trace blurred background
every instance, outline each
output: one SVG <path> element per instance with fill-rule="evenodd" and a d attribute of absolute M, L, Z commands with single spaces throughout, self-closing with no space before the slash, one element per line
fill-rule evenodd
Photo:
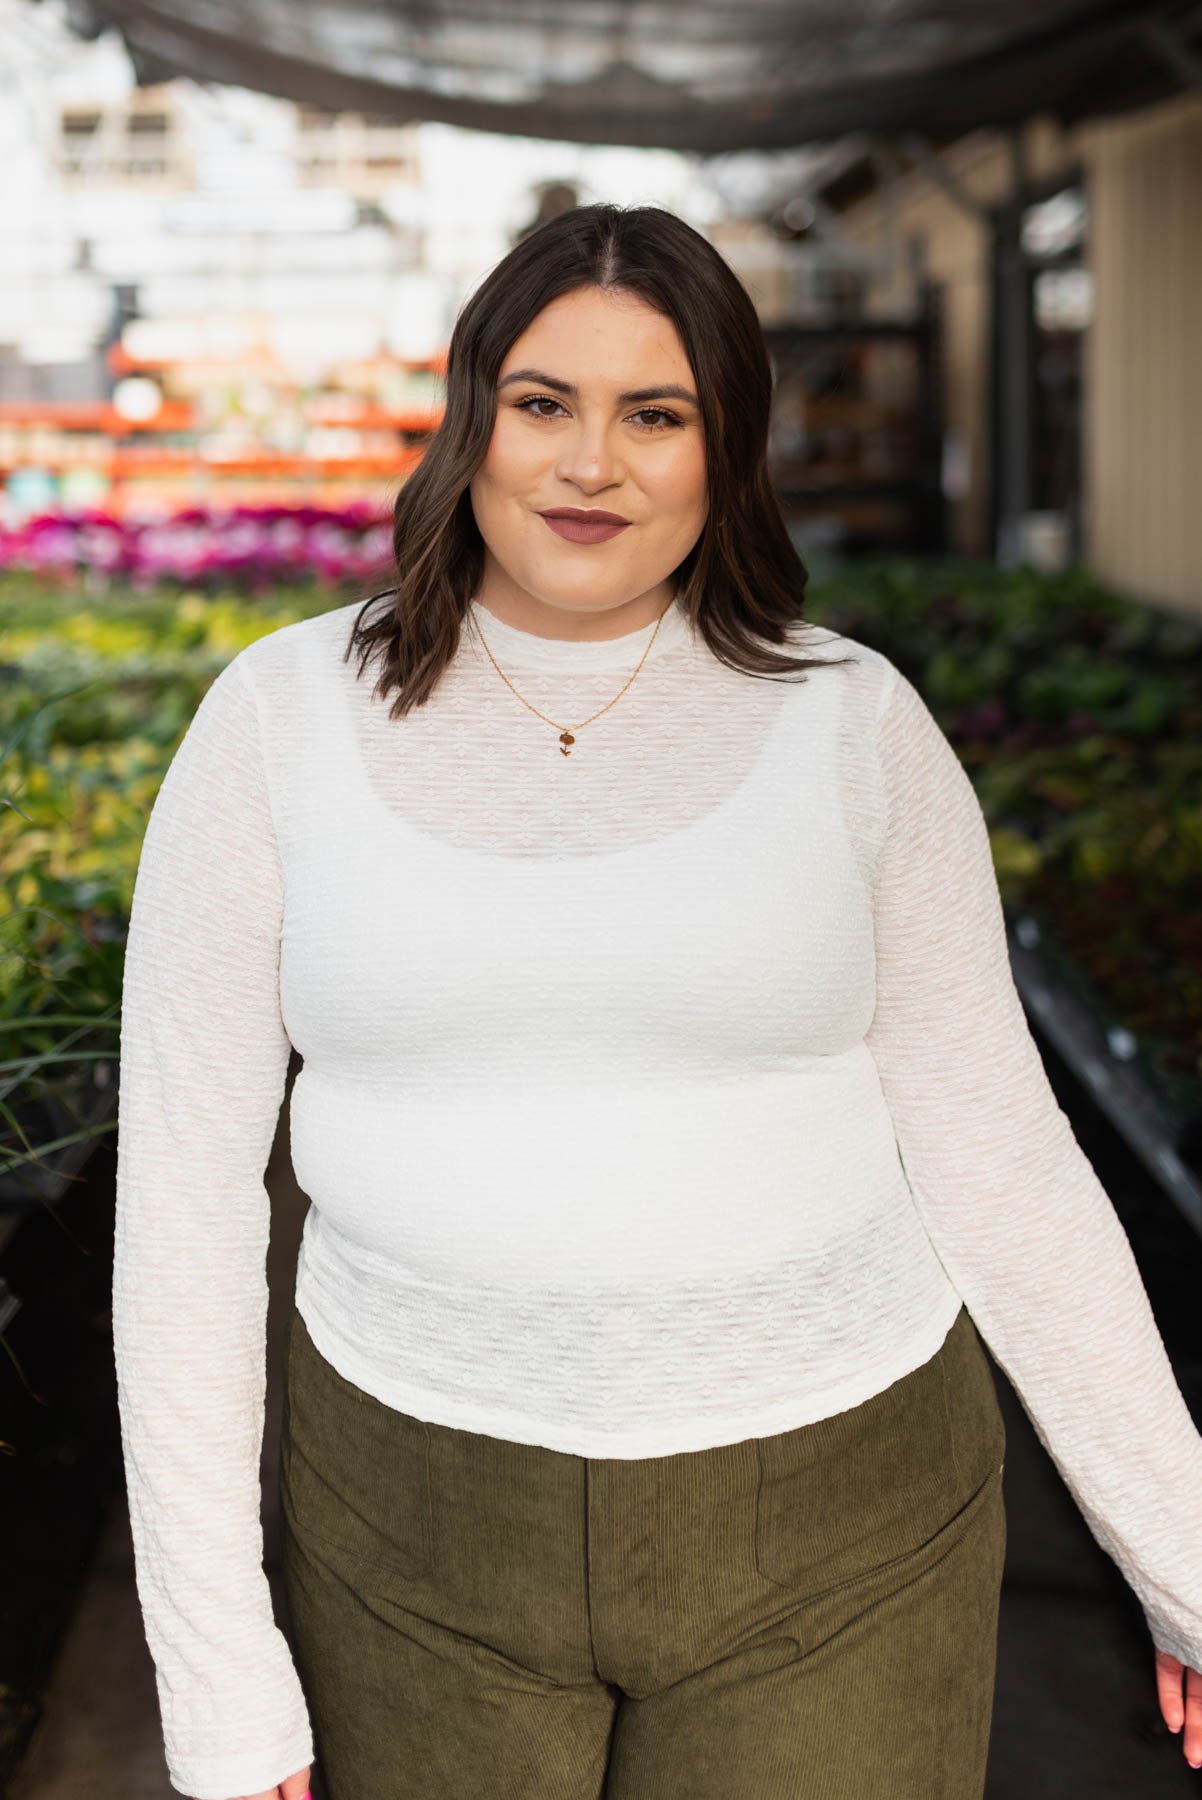
<path fill-rule="evenodd" d="M 299 1 L 177 10 L 145 0 L 0 0 L 0 1349 L 0 1793 L 24 1800 L 167 1799 L 169 1787 L 129 1548 L 109 1318 L 122 949 L 145 817 L 207 683 L 254 637 L 388 584 L 392 503 L 440 421 L 446 346 L 463 300 L 517 239 L 563 209 L 598 200 L 669 207 L 716 245 L 755 300 L 774 367 L 771 469 L 788 527 L 809 571 L 808 615 L 882 649 L 920 689 L 966 767 L 988 820 L 1016 981 L 1054 1088 L 1128 1232 L 1186 1402 L 1202 1422 L 1202 64 L 1202 6 L 896 0 L 894 5 L 535 0 Z M 1197 1780 L 1159 1718 L 1143 1616 L 1077 1512 L 996 1365 L 1008 1433 L 1008 1539 L 989 1797 L 1184 1795 Z M 263 1518 L 274 1588 L 280 1339 L 307 1200 L 290 1169 L 286 1100 L 266 1179 L 273 1206 Z"/>

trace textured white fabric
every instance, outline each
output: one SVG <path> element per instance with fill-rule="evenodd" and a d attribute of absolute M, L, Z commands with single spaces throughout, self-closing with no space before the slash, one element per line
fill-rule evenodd
<path fill-rule="evenodd" d="M 423 1419 L 588 1456 L 655 1456 L 769 1435 L 859 1403 L 934 1355 L 964 1301 L 1091 1526 L 1141 1599 L 1155 1643 L 1202 1668 L 1202 1444 L 1175 1381 L 1125 1234 L 1050 1089 L 1013 985 L 985 824 L 968 777 L 916 690 L 886 657 L 857 641 L 799 626 L 792 648 L 850 662 L 789 679 L 751 678 L 724 665 L 671 606 L 631 687 L 592 723 L 634 670 L 655 626 L 595 644 L 519 632 L 473 602 L 456 655 L 429 702 L 397 720 L 344 654 L 355 606 L 280 629 L 237 655 L 208 690 L 163 782 L 146 830 L 125 958 L 113 1326 L 139 1586 L 174 1786 L 206 1800 L 263 1790 L 313 1758 L 305 1706 L 262 1571 L 259 1471 L 263 1424 L 268 1201 L 263 1180 L 293 1044 L 304 1060 L 290 1100 L 293 1165 L 310 1200 L 297 1275 L 297 1304 L 321 1353 L 365 1391 Z M 509 690 L 478 640 L 481 628 L 497 662 L 545 723 Z"/>

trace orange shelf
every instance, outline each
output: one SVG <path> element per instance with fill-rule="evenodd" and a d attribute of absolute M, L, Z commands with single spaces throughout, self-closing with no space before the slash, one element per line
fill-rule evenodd
<path fill-rule="evenodd" d="M 388 476 L 406 473 L 421 461 L 422 447 L 401 448 L 395 455 L 364 455 L 349 457 L 314 458 L 295 455 L 251 454 L 219 459 L 199 457 L 189 451 L 172 452 L 164 449 L 114 451 L 109 469 L 114 479 L 158 473 L 247 474 L 279 476 L 323 477 Z"/>
<path fill-rule="evenodd" d="M 121 374 L 186 365 L 213 368 L 251 361 L 267 364 L 278 371 L 286 368 L 269 342 L 229 352 L 199 352 L 185 357 L 134 357 L 118 339 L 110 345 L 106 353 L 106 361 L 111 373 Z M 428 371 L 445 375 L 447 353 L 445 348 L 428 358 L 406 358 L 397 356 L 359 357 L 340 359 L 360 364 L 378 362 L 383 366 L 404 368 L 417 371 Z"/>
<path fill-rule="evenodd" d="M 122 437 L 132 432 L 159 431 L 182 431 L 195 429 L 195 409 L 189 401 L 168 401 L 153 416 L 145 420 L 132 420 L 124 417 L 108 402 L 81 403 L 61 402 L 0 402 L 0 426 L 53 426 L 65 430 L 83 430 L 100 431 L 111 437 Z"/>
<path fill-rule="evenodd" d="M 390 428 L 408 432 L 435 430 L 443 415 L 444 408 L 421 410 L 394 411 L 386 408 L 369 406 L 347 411 L 325 411 L 322 402 L 316 401 L 305 407 L 305 416 L 310 424 L 323 427 Z"/>
<path fill-rule="evenodd" d="M 400 450 L 394 455 L 361 455 L 350 457 L 313 458 L 281 455 L 252 455 L 218 459 L 197 457 L 191 450 L 162 447 L 113 451 L 108 457 L 91 460 L 39 458 L 39 465 L 57 472 L 88 467 L 115 481 L 168 476 L 175 478 L 192 475 L 198 478 L 243 475 L 313 479 L 395 478 L 409 473 L 422 459 L 421 445 Z M 0 478 L 6 479 L 24 465 L 0 462 Z"/>

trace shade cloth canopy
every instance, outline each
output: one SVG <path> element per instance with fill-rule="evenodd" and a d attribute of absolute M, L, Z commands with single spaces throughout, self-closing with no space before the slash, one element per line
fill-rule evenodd
<path fill-rule="evenodd" d="M 918 131 L 949 136 L 1047 111 L 1065 122 L 1149 103 L 1177 90 L 1190 78 L 1152 38 L 1148 21 L 1164 20 L 1180 45 L 1197 39 L 1202 8 L 1192 5 L 1088 4 L 1066 0 L 617 0 L 220 0 L 190 0 L 186 7 L 147 0 L 70 0 L 71 23 L 85 37 L 114 25 L 121 32 L 141 85 L 180 76 L 230 83 L 329 108 L 559 140 L 681 149 L 707 153 L 795 147 L 857 131 Z"/>

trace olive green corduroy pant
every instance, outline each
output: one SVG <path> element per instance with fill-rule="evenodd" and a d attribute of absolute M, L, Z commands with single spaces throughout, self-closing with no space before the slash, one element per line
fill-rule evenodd
<path fill-rule="evenodd" d="M 317 1800 L 434 1800 L 981 1800 L 993 1706 L 998 1607 L 1006 1537 L 1002 1490 L 1005 1431 L 991 1371 L 966 1309 L 933 1359 L 859 1406 L 771 1437 L 644 1459 L 587 1458 L 422 1421 L 385 1405 L 340 1376 L 320 1354 L 294 1307 L 290 1323 L 280 1468 L 283 1576 L 294 1650 L 314 1725 Z"/>

